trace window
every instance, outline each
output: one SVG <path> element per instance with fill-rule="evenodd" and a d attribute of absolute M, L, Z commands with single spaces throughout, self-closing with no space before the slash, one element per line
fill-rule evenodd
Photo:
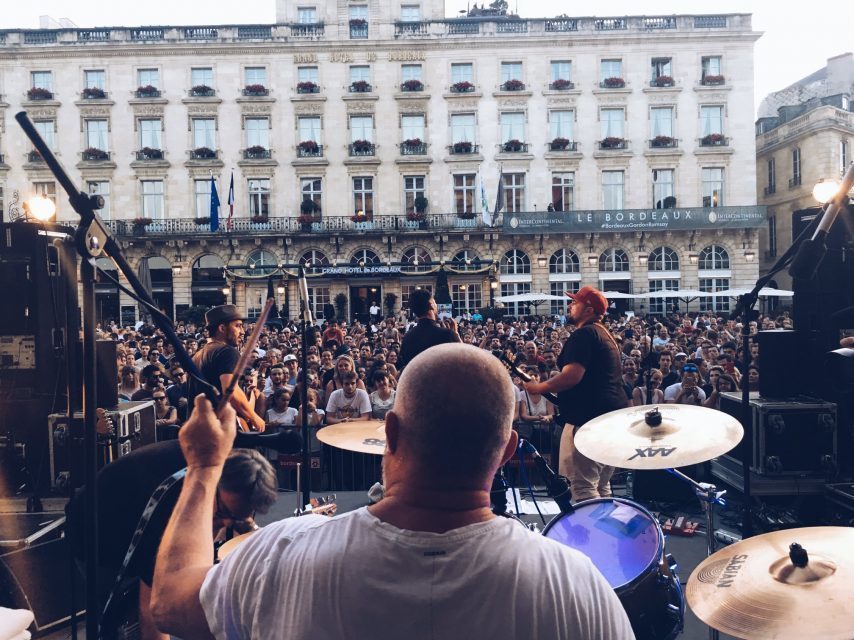
<path fill-rule="evenodd" d="M 552 182 L 551 203 L 555 211 L 572 211 L 574 208 L 574 172 L 562 172 L 552 174 Z"/>
<path fill-rule="evenodd" d="M 52 181 L 48 182 L 33 182 L 33 191 L 34 195 L 43 197 L 52 201 L 55 205 L 57 204 L 56 193 L 56 186 L 55 182 Z"/>
<path fill-rule="evenodd" d="M 276 257 L 272 252 L 262 249 L 256 249 L 249 254 L 246 260 L 246 266 L 250 268 L 245 272 L 250 276 L 270 275 L 277 270 L 278 261 Z M 256 315 L 260 315 L 260 310 Z"/>
<path fill-rule="evenodd" d="M 513 140 L 525 141 L 525 114 L 516 112 L 505 113 L 500 113 L 501 135 L 502 142 Z"/>
<path fill-rule="evenodd" d="M 847 140 L 841 140 L 839 146 L 840 168 L 840 174 L 844 175 L 847 170 L 848 166 L 848 147 Z"/>
<path fill-rule="evenodd" d="M 357 20 L 359 19 L 367 21 L 368 17 L 368 7 L 365 5 L 354 5 L 349 7 L 349 20 Z"/>
<path fill-rule="evenodd" d="M 197 218 L 205 218 L 210 216 L 211 210 L 211 179 L 199 179 L 194 181 L 195 203 L 195 214 Z"/>
<path fill-rule="evenodd" d="M 451 65 L 451 83 L 454 84 L 465 81 L 473 83 L 473 65 L 470 63 L 455 63 Z"/>
<path fill-rule="evenodd" d="M 270 194 L 270 179 L 251 179 L 248 181 L 249 203 L 249 211 L 250 217 L 259 216 L 269 216 Z"/>
<path fill-rule="evenodd" d="M 531 282 L 502 282 L 500 286 L 500 296 L 504 296 L 521 295 L 531 293 Z M 530 303 L 518 302 L 513 302 L 509 303 L 504 303 L 504 307 L 507 314 L 511 316 L 520 316 L 525 314 L 532 308 Z"/>
<path fill-rule="evenodd" d="M 505 173 L 503 176 L 503 184 L 505 204 L 504 210 L 509 213 L 512 213 L 525 211 L 525 173 Z"/>
<path fill-rule="evenodd" d="M 406 249 L 401 256 L 401 262 L 408 266 L 400 268 L 402 272 L 409 273 L 430 272 L 432 259 L 430 253 L 421 247 L 414 246 Z"/>
<path fill-rule="evenodd" d="M 723 107 L 716 105 L 714 106 L 702 106 L 701 109 L 702 136 L 706 136 L 712 134 L 723 134 Z"/>
<path fill-rule="evenodd" d="M 401 21 L 406 22 L 417 22 L 421 20 L 420 7 L 419 5 L 401 5 Z"/>
<path fill-rule="evenodd" d="M 48 147 L 53 150 L 55 146 L 55 121 L 51 120 L 40 120 L 33 123 L 36 130 L 45 142 Z"/>
<path fill-rule="evenodd" d="M 246 141 L 247 148 L 257 146 L 263 147 L 265 149 L 269 149 L 269 118 L 265 117 L 258 118 L 254 117 L 245 119 Z"/>
<path fill-rule="evenodd" d="M 550 77 L 552 82 L 559 80 L 564 80 L 571 81 L 571 61 L 552 61 L 550 65 Z"/>
<path fill-rule="evenodd" d="M 777 234 L 776 215 L 770 214 L 768 218 L 769 252 L 769 258 L 775 258 L 777 255 Z"/>
<path fill-rule="evenodd" d="M 244 72 L 245 78 L 245 85 L 257 85 L 266 86 L 267 82 L 266 67 L 247 67 Z"/>
<path fill-rule="evenodd" d="M 622 61 L 619 59 L 603 59 L 600 63 L 600 82 L 604 82 L 607 78 L 623 78 L 622 69 Z"/>
<path fill-rule="evenodd" d="M 330 287 L 308 287 L 309 306 L 315 318 L 322 318 L 325 305 L 329 304 L 331 302 L 330 291 Z"/>
<path fill-rule="evenodd" d="M 105 70 L 84 70 L 84 88 L 95 88 L 105 90 L 106 79 Z"/>
<path fill-rule="evenodd" d="M 144 218 L 148 218 L 154 220 L 164 220 L 164 184 L 162 180 L 145 180 L 141 181 L 142 197 L 142 213 Z"/>
<path fill-rule="evenodd" d="M 108 124 L 106 120 L 97 119 L 87 120 L 85 121 L 86 137 L 86 147 L 105 151 L 109 151 L 108 138 Z"/>
<path fill-rule="evenodd" d="M 463 142 L 474 142 L 475 138 L 475 114 L 451 114 L 451 127 L 452 143 Z"/>
<path fill-rule="evenodd" d="M 364 140 L 372 142 L 373 136 L 373 116 L 351 116 L 350 122 L 351 132 L 351 142 L 358 140 Z"/>
<path fill-rule="evenodd" d="M 676 206 L 676 201 L 674 185 L 674 179 L 675 171 L 672 169 L 657 169 L 652 171 L 653 185 L 653 205 L 656 209 L 673 208 Z"/>
<path fill-rule="evenodd" d="M 728 297 L 720 296 L 713 296 L 709 297 L 700 297 L 700 311 L 727 312 L 730 310 L 730 301 Z M 729 289 L 730 285 L 730 278 L 699 278 L 699 290 L 706 293 L 712 293 Z"/>
<path fill-rule="evenodd" d="M 318 67 L 314 66 L 306 66 L 304 67 L 298 67 L 298 77 L 297 75 L 298 82 L 311 82 L 315 84 L 319 84 L 319 76 Z"/>
<path fill-rule="evenodd" d="M 649 313 L 654 314 L 666 314 L 676 302 L 676 298 L 649 297 Z M 651 279 L 649 282 L 649 292 L 652 293 L 660 291 L 677 291 L 679 288 L 679 279 Z"/>
<path fill-rule="evenodd" d="M 401 308 L 409 308 L 410 304 L 409 302 L 412 294 L 419 289 L 424 289 L 432 294 L 434 285 L 426 283 L 424 284 L 405 284 L 401 285 Z"/>
<path fill-rule="evenodd" d="M 422 65 L 418 64 L 405 64 L 401 66 L 401 79 L 403 83 L 409 80 L 415 80 L 422 81 Z"/>
<path fill-rule="evenodd" d="M 424 115 L 406 115 L 401 117 L 402 139 L 407 140 L 418 139 L 423 141 L 425 138 L 425 119 Z"/>
<path fill-rule="evenodd" d="M 365 265 L 378 265 L 382 263 L 378 255 L 373 251 L 369 249 L 360 249 L 353 253 L 350 261 L 352 265 L 358 265 L 361 263 Z"/>
<path fill-rule="evenodd" d="M 603 208 L 607 210 L 618 210 L 623 208 L 624 204 L 624 171 L 602 171 L 602 178 L 603 200 Z"/>
<path fill-rule="evenodd" d="M 481 265 L 479 256 L 472 249 L 465 249 L 455 254 L 451 262 L 451 265 L 454 270 L 463 272 L 480 270 Z"/>
<path fill-rule="evenodd" d="M 159 89 L 160 88 L 159 71 L 158 69 L 140 69 L 137 71 L 138 83 L 138 87 L 152 86 Z"/>
<path fill-rule="evenodd" d="M 33 71 L 31 74 L 31 83 L 33 88 L 38 88 L 53 92 L 52 71 Z"/>
<path fill-rule="evenodd" d="M 724 205 L 724 168 L 704 168 L 702 171 L 702 207 L 718 207 Z"/>
<path fill-rule="evenodd" d="M 299 141 L 312 141 L 319 144 L 321 140 L 321 118 L 318 116 L 312 116 L 308 117 L 298 117 Z M 369 138 L 356 138 L 359 139 L 371 139 Z"/>
<path fill-rule="evenodd" d="M 324 253 L 316 249 L 312 249 L 303 253 L 299 260 L 299 263 L 305 266 L 307 274 L 320 274 L 320 267 L 330 266 L 329 259 Z"/>
<path fill-rule="evenodd" d="M 522 80 L 522 62 L 501 62 L 501 82 L 502 84 L 510 80 Z"/>
<path fill-rule="evenodd" d="M 322 210 L 322 178 L 301 178 L 301 188 L 302 200 L 310 200 L 314 202 L 315 206 L 315 211 L 314 215 L 318 215 Z"/>
<path fill-rule="evenodd" d="M 775 158 L 771 157 L 767 162 L 767 187 L 765 191 L 766 195 L 775 193 L 776 189 L 776 163 Z"/>
<path fill-rule="evenodd" d="M 558 111 L 551 111 L 549 115 L 550 127 L 550 135 L 552 139 L 559 138 L 564 138 L 571 141 L 573 140 L 573 130 L 574 112 L 570 110 L 560 110 Z"/>
<path fill-rule="evenodd" d="M 580 281 L 554 281 L 549 283 L 550 287 L 549 294 L 555 296 L 561 296 L 565 299 L 559 300 L 550 300 L 550 314 L 554 316 L 564 315 L 569 299 L 565 297 L 565 292 L 577 293 L 580 287 Z"/>
<path fill-rule="evenodd" d="M 192 118 L 193 140 L 193 148 L 198 149 L 203 147 L 211 149 L 216 149 L 216 141 L 215 137 L 216 123 L 215 118 Z"/>
<path fill-rule="evenodd" d="M 674 137 L 673 132 L 673 107 L 656 107 L 650 109 L 650 132 L 653 139 L 660 136 Z"/>
<path fill-rule="evenodd" d="M 671 247 L 662 246 L 654 249 L 648 256 L 648 271 L 679 271 L 680 268 L 678 254 Z"/>
<path fill-rule="evenodd" d="M 621 108 L 602 108 L 600 112 L 601 139 L 612 137 L 623 139 L 624 135 L 625 109 Z"/>
<path fill-rule="evenodd" d="M 654 81 L 661 77 L 666 77 L 673 78 L 672 66 L 672 62 L 671 58 L 653 58 L 651 62 L 651 80 Z"/>
<path fill-rule="evenodd" d="M 359 81 L 370 82 L 370 67 L 366 65 L 355 65 L 350 67 L 350 80 L 351 84 Z"/>
<path fill-rule="evenodd" d="M 475 174 L 458 174 L 454 176 L 454 212 L 457 214 L 470 213 L 475 213 Z"/>
<path fill-rule="evenodd" d="M 313 24 L 317 23 L 317 13 L 315 7 L 298 7 L 297 12 L 298 22 L 301 24 Z"/>
<path fill-rule="evenodd" d="M 801 184 L 802 171 L 801 170 L 801 152 L 799 147 L 792 150 L 792 186 L 799 185 Z"/>
<path fill-rule="evenodd" d="M 214 84 L 213 79 L 213 72 L 212 68 L 191 68 L 191 87 L 202 86 L 213 87 Z"/>
<path fill-rule="evenodd" d="M 99 215 L 105 220 L 111 220 L 110 182 L 106 181 L 87 181 L 88 194 L 93 195 L 98 195 L 102 197 L 104 203 L 102 208 L 98 210 Z"/>
<path fill-rule="evenodd" d="M 580 272 L 580 262 L 577 254 L 570 249 L 562 248 L 550 256 L 549 265 L 549 274 L 567 274 Z"/>
<path fill-rule="evenodd" d="M 499 270 L 501 274 L 510 275 L 526 275 L 531 273 L 531 265 L 530 260 L 526 253 L 518 249 L 510 249 L 503 257 L 499 264 Z"/>
<path fill-rule="evenodd" d="M 712 245 L 704 248 L 699 255 L 699 270 L 726 270 L 730 269 L 730 261 L 727 250 L 719 245 Z"/>
<path fill-rule="evenodd" d="M 353 194 L 354 200 L 353 215 L 361 211 L 370 220 L 373 215 L 373 177 L 353 177 Z"/>
<path fill-rule="evenodd" d="M 599 272 L 626 272 L 630 271 L 629 259 L 626 253 L 622 249 L 614 248 L 609 248 L 599 256 Z"/>
<path fill-rule="evenodd" d="M 404 187 L 405 213 L 414 213 L 415 209 L 414 200 L 420 196 L 425 197 L 425 176 L 404 176 Z"/>
<path fill-rule="evenodd" d="M 157 119 L 139 119 L 140 144 L 140 148 L 161 149 L 161 121 L 158 117 Z"/>
<path fill-rule="evenodd" d="M 452 314 L 455 316 L 463 314 L 467 312 L 473 313 L 481 306 L 482 296 L 482 288 L 480 283 L 462 283 L 460 284 L 453 284 L 451 288 L 452 308 Z"/>
<path fill-rule="evenodd" d="M 706 56 L 701 59 L 702 74 L 700 78 L 704 79 L 708 76 L 722 76 L 721 56 Z"/>

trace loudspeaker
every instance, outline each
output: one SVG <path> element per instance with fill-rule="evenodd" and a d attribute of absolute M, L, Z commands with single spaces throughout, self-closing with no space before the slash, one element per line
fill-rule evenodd
<path fill-rule="evenodd" d="M 78 566 L 72 562 L 69 546 L 65 537 L 15 551 L 0 556 L 0 607 L 31 610 L 35 617 L 33 633 L 41 633 L 66 623 L 70 618 L 73 589 L 77 612 L 82 613 L 84 606 L 84 577 Z"/>
<path fill-rule="evenodd" d="M 801 355 L 799 351 L 799 335 L 797 331 L 785 330 L 758 331 L 760 382 L 760 396 L 764 398 L 790 398 L 803 393 L 804 389 L 801 372 L 805 370 L 800 361 Z"/>

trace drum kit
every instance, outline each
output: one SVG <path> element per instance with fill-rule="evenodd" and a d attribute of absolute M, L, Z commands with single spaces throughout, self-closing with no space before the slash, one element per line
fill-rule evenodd
<path fill-rule="evenodd" d="M 848 598 L 854 595 L 854 527 L 815 527 L 784 530 L 753 537 L 715 551 L 714 526 L 714 504 L 723 504 L 723 492 L 711 484 L 696 482 L 675 468 L 706 462 L 733 449 L 744 437 L 741 423 L 720 411 L 689 405 L 646 405 L 609 412 L 583 425 L 574 435 L 575 447 L 586 457 L 602 464 L 631 470 L 667 470 L 691 485 L 705 513 L 708 557 L 694 569 L 683 592 L 672 556 L 665 553 L 663 531 L 651 513 L 639 504 L 623 498 L 599 498 L 576 503 L 572 509 L 555 517 L 545 528 L 543 535 L 587 555 L 617 593 L 639 640 L 676 638 L 682 631 L 686 598 L 688 606 L 709 628 L 709 636 L 714 640 L 720 631 L 741 638 L 792 638 L 817 637 L 823 640 L 854 638 L 854 616 Z M 317 438 L 331 446 L 364 453 L 383 454 L 385 440 L 382 421 L 333 425 L 320 430 Z"/>

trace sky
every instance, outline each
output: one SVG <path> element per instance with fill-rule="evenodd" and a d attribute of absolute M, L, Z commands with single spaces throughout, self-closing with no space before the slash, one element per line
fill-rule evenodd
<path fill-rule="evenodd" d="M 706 8 L 704 4 L 685 0 L 610 0 L 596 5 L 595 16 L 658 15 L 702 13 L 753 13 L 753 31 L 765 32 L 755 47 L 755 106 L 768 93 L 779 90 L 824 66 L 827 58 L 854 50 L 854 37 L 850 28 L 854 20 L 854 6 L 844 0 L 812 0 L 806 4 L 792 1 L 750 0 L 717 0 Z M 0 28 L 38 28 L 38 16 L 44 14 L 57 19 L 65 17 L 81 27 L 105 26 L 178 25 L 259 23 L 266 24 L 275 22 L 275 0 L 242 0 L 236 3 L 193 0 L 133 0 L 29 0 L 25 2 L 2 1 Z M 523 17 L 551 17 L 564 13 L 573 16 L 589 15 L 586 2 L 578 11 L 569 0 L 508 0 L 510 8 Z M 445 0 L 446 16 L 455 16 L 470 3 L 466 0 Z"/>

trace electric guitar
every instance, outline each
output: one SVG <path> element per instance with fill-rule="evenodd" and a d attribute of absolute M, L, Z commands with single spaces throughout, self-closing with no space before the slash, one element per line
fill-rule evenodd
<path fill-rule="evenodd" d="M 517 365 L 516 360 L 503 351 L 499 359 L 508 371 L 512 374 L 517 376 L 525 382 L 531 382 L 532 378 Z M 559 406 L 559 401 L 555 393 L 548 392 L 543 392 L 540 395 L 557 407 Z M 561 426 L 567 422 L 558 414 L 554 414 L 554 420 L 555 424 Z"/>

